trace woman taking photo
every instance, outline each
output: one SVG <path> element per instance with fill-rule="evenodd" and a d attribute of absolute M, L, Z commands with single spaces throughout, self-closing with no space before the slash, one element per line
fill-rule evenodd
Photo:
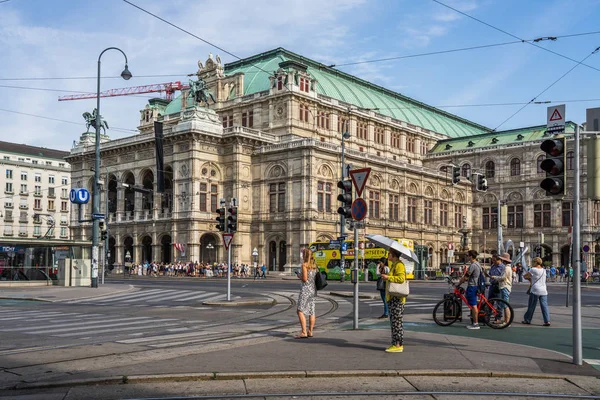
<path fill-rule="evenodd" d="M 403 351 L 403 319 L 404 305 L 406 301 L 406 297 L 389 296 L 389 283 L 386 287 L 386 297 L 388 304 L 389 313 L 392 337 L 392 345 L 385 350 L 387 352 L 398 353 Z M 397 283 L 404 283 L 406 279 L 405 265 L 400 260 L 400 253 L 396 250 L 390 247 L 388 255 L 388 260 L 391 265 L 389 274 L 381 274 L 382 280 Z"/>
<path fill-rule="evenodd" d="M 297 276 L 302 282 L 301 290 L 299 294 L 297 312 L 301 327 L 301 331 L 299 335 L 295 336 L 296 339 L 301 339 L 311 337 L 313 336 L 313 331 L 316 319 L 315 310 L 316 287 L 315 282 L 315 276 L 318 271 L 315 262 L 312 251 L 308 248 L 304 248 L 302 254 L 303 260 L 302 269 L 297 274 Z M 307 331 L 306 322 L 306 316 L 309 315 L 309 326 Z"/>
<path fill-rule="evenodd" d="M 547 300 L 546 272 L 542 265 L 543 263 L 541 257 L 536 257 L 533 261 L 533 266 L 524 276 L 524 278 L 530 281 L 528 308 L 526 313 L 522 322 L 524 324 L 530 324 L 537 305 L 539 299 L 544 325 L 545 326 L 550 326 L 550 317 Z"/>

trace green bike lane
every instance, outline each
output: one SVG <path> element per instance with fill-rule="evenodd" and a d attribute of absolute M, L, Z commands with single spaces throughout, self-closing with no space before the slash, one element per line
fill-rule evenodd
<path fill-rule="evenodd" d="M 551 320 L 552 326 L 548 327 L 542 326 L 541 313 L 538 308 L 531 325 L 522 325 L 521 321 L 526 309 L 522 308 L 515 309 L 514 323 L 507 328 L 499 330 L 482 325 L 481 330 L 470 330 L 465 328 L 470 319 L 464 317 L 468 310 L 463 309 L 463 321 L 444 327 L 436 325 L 430 314 L 407 315 L 404 319 L 404 330 L 411 332 L 430 333 L 491 340 L 534 347 L 558 352 L 571 357 L 573 353 L 572 307 L 550 307 Z M 600 371 L 600 306 L 596 307 L 582 307 L 582 348 L 584 361 Z M 390 329 L 388 320 L 363 320 L 361 328 L 372 329 Z M 352 323 L 345 323 L 341 328 L 348 329 L 352 328 Z"/>

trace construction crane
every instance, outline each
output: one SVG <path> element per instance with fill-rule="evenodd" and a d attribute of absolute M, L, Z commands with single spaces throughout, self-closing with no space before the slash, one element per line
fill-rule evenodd
<path fill-rule="evenodd" d="M 168 100 L 172 100 L 174 92 L 180 90 L 189 89 L 189 85 L 184 85 L 179 81 L 174 82 L 163 83 L 115 89 L 111 89 L 106 91 L 100 92 L 100 97 L 112 97 L 134 95 L 148 93 L 164 92 Z M 86 94 L 67 95 L 58 97 L 58 101 L 78 100 L 96 98 L 98 94 L 92 93 L 84 93 Z"/>

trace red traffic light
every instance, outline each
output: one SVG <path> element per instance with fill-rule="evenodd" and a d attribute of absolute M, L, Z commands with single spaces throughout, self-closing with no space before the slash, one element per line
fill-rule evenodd
<path fill-rule="evenodd" d="M 564 151 L 564 139 L 548 139 L 543 141 L 540 147 L 544 152 L 553 157 L 561 155 Z"/>

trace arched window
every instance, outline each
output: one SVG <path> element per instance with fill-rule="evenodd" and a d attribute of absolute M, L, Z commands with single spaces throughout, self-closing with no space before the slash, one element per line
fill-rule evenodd
<path fill-rule="evenodd" d="M 537 174 L 545 172 L 541 169 L 541 163 L 544 161 L 545 157 L 544 155 L 539 155 L 537 159 Z"/>
<path fill-rule="evenodd" d="M 566 154 L 566 169 L 569 170 L 573 170 L 574 164 L 574 153 L 571 151 Z"/>
<path fill-rule="evenodd" d="M 516 158 L 513 158 L 510 163 L 511 172 L 510 175 L 513 176 L 519 176 L 520 174 L 520 159 Z"/>
<path fill-rule="evenodd" d="M 485 173 L 487 178 L 493 178 L 495 175 L 495 163 L 492 161 L 488 161 L 485 165 Z"/>
<path fill-rule="evenodd" d="M 440 172 L 447 173 L 448 171 L 448 167 L 446 165 L 442 165 L 439 170 Z"/>
<path fill-rule="evenodd" d="M 470 164 L 467 163 L 463 165 L 461 169 L 461 176 L 469 178 L 471 172 L 471 168 Z"/>

